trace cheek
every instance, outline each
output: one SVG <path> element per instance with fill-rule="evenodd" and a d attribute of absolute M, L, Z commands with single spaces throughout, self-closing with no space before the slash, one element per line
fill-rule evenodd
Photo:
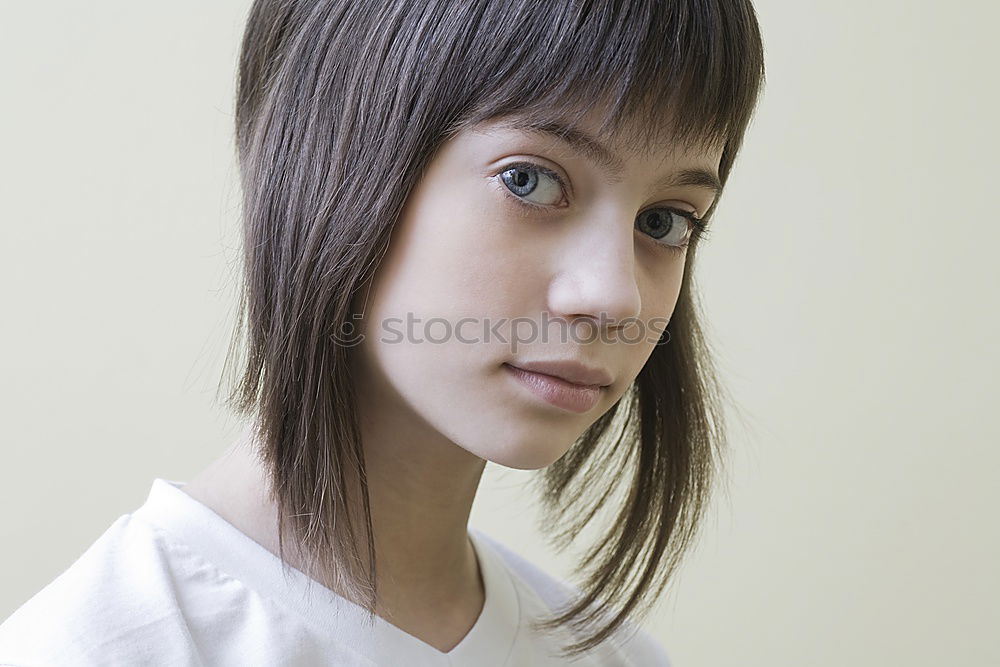
<path fill-rule="evenodd" d="M 684 258 L 667 262 L 655 274 L 654 278 L 644 287 L 649 293 L 648 299 L 644 299 L 643 304 L 649 304 L 648 309 L 650 317 L 669 318 L 675 308 L 682 286 L 684 271 Z"/>
<path fill-rule="evenodd" d="M 383 282 L 383 304 L 392 309 L 421 310 L 424 317 L 476 316 L 506 290 L 508 276 L 514 275 L 518 260 L 512 237 L 498 211 L 481 193 L 446 191 L 439 188 L 420 196 L 399 224 L 399 234 L 395 236 L 385 263 L 386 278 Z"/>
<path fill-rule="evenodd" d="M 682 286 L 687 255 L 676 256 L 658 249 L 646 248 L 644 252 L 637 250 L 637 263 L 640 268 L 639 289 L 642 300 L 643 319 L 658 318 L 669 318 L 675 307 Z"/>
<path fill-rule="evenodd" d="M 381 410 L 403 416 L 398 420 L 416 433 L 428 427 L 474 455 L 514 469 L 539 469 L 560 457 L 600 411 L 588 417 L 560 415 L 548 407 L 537 406 L 521 396 L 500 365 L 512 356 L 509 342 L 485 339 L 484 322 L 492 324 L 519 312 L 517 299 L 524 300 L 532 279 L 524 276 L 523 259 L 504 254 L 505 235 L 490 230 L 490 220 L 469 216 L 461 220 L 443 211 L 440 216 L 410 220 L 418 233 L 393 247 L 375 278 L 364 322 L 365 339 L 359 352 L 365 364 L 365 396 Z M 388 334 L 381 323 L 397 317 L 396 334 Z M 472 322 L 462 326 L 459 338 L 454 327 L 465 317 Z M 509 329 L 504 325 L 495 330 L 509 339 Z M 469 231 L 481 221 L 486 231 Z M 406 327 L 407 317 L 414 325 Z"/>
<path fill-rule="evenodd" d="M 639 277 L 639 286 L 642 308 L 636 324 L 624 328 L 618 341 L 623 349 L 623 354 L 628 357 L 632 376 L 637 375 L 660 341 L 661 336 L 674 312 L 682 286 L 684 265 L 683 260 L 663 262 L 661 257 L 659 263 L 652 265 Z"/>
<path fill-rule="evenodd" d="M 478 194 L 434 187 L 416 193 L 394 231 L 390 246 L 373 281 L 363 324 L 366 341 L 371 345 L 367 355 L 387 375 L 407 384 L 446 385 L 455 383 L 454 375 L 486 366 L 495 359 L 499 366 L 503 351 L 483 342 L 483 321 L 506 316 L 519 288 L 512 281 L 520 264 L 497 211 Z M 460 329 L 455 330 L 462 318 L 471 318 Z"/>

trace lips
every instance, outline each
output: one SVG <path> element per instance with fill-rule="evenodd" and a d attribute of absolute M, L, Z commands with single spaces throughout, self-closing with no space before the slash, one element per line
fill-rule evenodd
<path fill-rule="evenodd" d="M 604 387 L 597 385 L 584 385 L 572 383 L 556 376 L 525 370 L 510 364 L 503 364 L 510 376 L 532 396 L 556 407 L 579 414 L 588 413 L 598 405 L 604 395 Z"/>
<path fill-rule="evenodd" d="M 550 376 L 579 387 L 590 388 L 604 388 L 612 384 L 614 380 L 610 373 L 602 368 L 588 365 L 572 360 L 550 360 L 546 361 L 527 361 L 507 362 L 510 366 L 534 373 L 538 373 Z"/>

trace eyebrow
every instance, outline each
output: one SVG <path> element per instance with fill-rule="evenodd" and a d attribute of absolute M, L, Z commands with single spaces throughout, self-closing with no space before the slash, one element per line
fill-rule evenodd
<path fill-rule="evenodd" d="M 585 156 L 605 169 L 610 173 L 611 183 L 621 183 L 624 171 L 624 161 L 613 151 L 597 139 L 581 129 L 553 120 L 538 122 L 532 122 L 521 119 L 516 119 L 501 123 L 501 127 L 537 133 L 555 138 L 569 145 L 577 152 Z M 718 196 L 724 187 L 715 171 L 699 167 L 678 170 L 655 184 L 653 189 L 677 187 L 695 187 L 710 191 L 714 195 Z"/>

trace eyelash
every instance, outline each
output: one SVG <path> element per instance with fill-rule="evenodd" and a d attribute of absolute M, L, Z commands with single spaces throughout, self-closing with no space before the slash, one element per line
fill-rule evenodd
<path fill-rule="evenodd" d="M 676 255 L 682 255 L 699 240 L 705 239 L 708 235 L 707 223 L 691 212 L 671 207 L 657 207 L 677 214 L 689 221 L 692 228 L 687 241 L 684 245 L 676 246 L 658 242 L 652 237 L 655 247 Z M 545 167 L 529 162 L 521 161 L 506 165 L 495 175 L 498 177 L 510 170 L 518 167 L 536 171 L 553 179 L 559 186 L 565 198 L 565 186 L 563 181 L 557 173 Z M 528 210 L 534 211 L 543 210 L 549 207 L 544 205 L 531 203 L 513 193 L 501 182 L 503 192 L 516 203 Z"/>

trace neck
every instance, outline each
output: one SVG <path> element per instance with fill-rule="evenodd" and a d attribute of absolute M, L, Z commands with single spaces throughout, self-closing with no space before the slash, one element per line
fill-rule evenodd
<path fill-rule="evenodd" d="M 484 590 L 474 550 L 467 534 L 469 513 L 485 462 L 477 458 L 478 465 L 466 466 L 464 475 L 448 475 L 456 468 L 422 464 L 415 448 L 397 447 L 366 448 L 366 467 L 376 551 L 376 583 L 379 593 L 376 614 L 431 638 L 434 627 L 422 628 L 423 619 L 436 619 L 436 628 L 453 628 L 452 633 L 437 641 L 443 645 L 470 627 L 484 604 Z M 182 488 L 185 492 L 209 507 L 272 553 L 278 555 L 277 508 L 268 495 L 269 481 L 255 453 L 253 441 L 245 433 L 218 458 Z M 286 549 L 285 558 L 292 567 L 303 570 L 293 551 Z M 449 624 L 445 619 L 457 619 Z"/>

